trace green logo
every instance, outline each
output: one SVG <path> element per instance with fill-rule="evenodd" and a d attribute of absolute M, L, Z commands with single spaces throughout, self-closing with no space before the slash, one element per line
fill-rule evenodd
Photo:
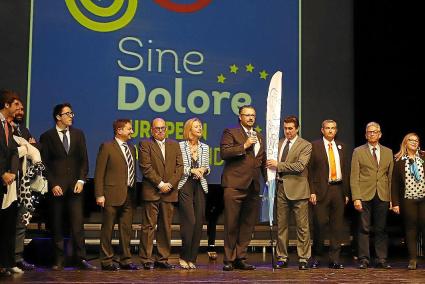
<path fill-rule="evenodd" d="M 90 0 L 64 0 L 71 14 L 75 20 L 85 27 L 91 30 L 99 32 L 109 32 L 117 30 L 122 28 L 129 24 L 133 18 L 136 13 L 138 0 L 127 0 L 127 8 L 118 19 L 114 19 L 110 21 L 101 22 L 95 21 L 89 18 L 84 14 L 80 10 L 80 9 L 75 1 L 79 1 L 84 8 L 86 10 L 91 13 L 95 16 L 100 17 L 107 19 L 112 17 L 118 14 L 124 6 L 124 0 L 116 0 L 108 7 L 101 7 L 95 4 Z"/>

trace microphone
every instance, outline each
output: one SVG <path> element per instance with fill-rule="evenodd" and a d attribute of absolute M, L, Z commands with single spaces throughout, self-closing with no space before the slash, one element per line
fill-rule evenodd
<path fill-rule="evenodd" d="M 255 143 L 254 143 L 255 145 L 258 141 L 257 134 L 255 131 L 251 131 L 251 137 L 254 138 L 255 138 Z"/>

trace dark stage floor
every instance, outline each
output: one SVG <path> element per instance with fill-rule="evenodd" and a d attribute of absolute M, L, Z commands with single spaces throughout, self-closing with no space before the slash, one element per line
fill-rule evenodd
<path fill-rule="evenodd" d="M 298 271 L 295 254 L 289 267 L 285 269 L 272 271 L 270 263 L 270 253 L 250 253 L 249 262 L 257 265 L 257 271 L 242 271 L 222 272 L 222 253 L 219 253 L 218 258 L 215 262 L 209 262 L 206 254 L 202 253 L 199 257 L 198 264 L 198 269 L 189 271 L 177 268 L 171 271 L 158 269 L 151 271 L 140 270 L 134 271 L 105 272 L 100 270 L 92 272 L 80 271 L 68 267 L 64 271 L 54 272 L 44 268 L 40 268 L 35 271 L 13 276 L 8 278 L 0 278 L 0 282 L 13 283 L 127 283 L 269 283 L 292 282 L 353 283 L 425 283 L 425 261 L 420 259 L 418 270 L 409 272 L 406 268 L 407 264 L 407 259 L 389 259 L 393 269 L 385 270 L 370 268 L 366 270 L 357 269 L 356 263 L 346 256 L 343 263 L 347 267 L 343 270 L 333 270 L 326 268 L 304 271 Z M 178 255 L 174 253 L 170 262 L 174 264 L 178 263 Z M 90 262 L 99 266 L 99 260 L 94 260 Z"/>

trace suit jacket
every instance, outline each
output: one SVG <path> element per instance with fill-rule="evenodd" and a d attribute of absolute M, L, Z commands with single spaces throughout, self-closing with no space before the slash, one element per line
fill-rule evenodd
<path fill-rule="evenodd" d="M 308 173 L 308 177 L 310 189 L 311 194 L 316 194 L 317 201 L 321 201 L 324 197 L 328 189 L 329 173 L 329 162 L 324 143 L 322 138 L 312 142 L 312 152 L 310 160 L 308 167 L 309 171 Z M 342 193 L 345 197 L 349 197 L 349 174 L 350 176 L 349 167 L 347 161 L 348 159 L 344 144 L 339 141 L 335 140 L 337 146 L 340 162 L 342 178 Z"/>
<path fill-rule="evenodd" d="M 12 128 L 10 125 L 8 126 L 9 132 L 8 143 L 6 143 L 6 138 L 4 129 L 0 121 L 0 176 L 7 172 L 13 173 L 16 175 L 18 171 L 19 165 L 19 159 L 17 149 L 17 145 L 13 137 Z M 3 193 L 7 193 L 7 187 L 4 185 L 2 179 L 0 182 L 0 200 L 2 203 L 3 197 Z"/>
<path fill-rule="evenodd" d="M 300 137 L 298 137 L 290 149 L 285 162 L 278 161 L 277 172 L 278 179 L 283 182 L 283 188 L 288 199 L 295 200 L 308 199 L 310 196 L 310 192 L 308 180 L 308 165 L 312 151 L 312 147 L 311 143 Z M 284 138 L 279 140 L 279 153 L 285 139 Z"/>
<path fill-rule="evenodd" d="M 127 197 L 128 187 L 128 168 L 125 156 L 116 140 L 105 142 L 100 146 L 96 161 L 95 176 L 95 198 L 103 196 L 105 197 L 105 205 L 112 206 L 119 206 L 123 205 Z M 134 167 L 134 173 L 133 178 L 134 182 L 131 193 L 135 193 L 136 181 L 135 175 L 136 167 L 136 152 L 135 147 L 129 144 L 128 146 L 132 156 L 132 160 Z"/>
<path fill-rule="evenodd" d="M 261 134 L 257 133 L 258 140 L 260 144 L 259 151 L 255 157 L 253 146 L 245 150 L 243 145 L 248 137 L 241 125 L 237 126 L 237 127 L 225 129 L 222 136 L 220 146 L 220 151 L 221 159 L 225 161 L 223 172 L 222 171 L 221 183 L 223 187 L 233 188 L 242 190 L 246 190 L 254 180 L 255 191 L 259 191 L 260 187 L 259 178 L 262 173 L 264 180 L 266 176 L 265 169 L 266 158 L 265 153 L 264 140 Z"/>
<path fill-rule="evenodd" d="M 370 151 L 367 143 L 354 149 L 352 157 L 351 166 L 350 184 L 351 186 L 352 200 L 360 200 L 367 201 L 372 200 L 377 192 L 381 201 L 390 201 L 391 180 L 393 169 L 393 155 L 392 150 L 380 144 L 380 158 L 379 167 L 376 163 Z"/>
<path fill-rule="evenodd" d="M 178 184 L 183 172 L 183 167 L 182 154 L 179 145 L 176 141 L 167 138 L 165 141 L 165 154 L 166 160 L 164 160 L 160 147 L 153 137 L 149 139 L 143 140 L 139 143 L 140 152 L 139 165 L 143 175 L 142 186 L 142 200 L 147 201 L 155 201 L 160 200 L 168 202 L 178 202 Z M 158 186 L 161 181 L 172 184 L 172 190 L 166 194 L 160 193 Z"/>
<path fill-rule="evenodd" d="M 81 130 L 71 127 L 69 128 L 70 138 L 70 146 L 68 154 L 65 150 L 55 126 L 41 135 L 40 139 L 42 159 L 46 167 L 47 174 L 46 175 L 49 183 L 49 187 L 52 188 L 58 184 L 64 192 L 69 188 L 73 189 L 78 180 L 85 180 L 88 172 L 88 161 L 85 137 Z"/>
<path fill-rule="evenodd" d="M 403 200 L 405 195 L 405 176 L 406 178 L 405 166 L 408 161 L 409 160 L 404 160 L 400 159 L 400 160 L 394 162 L 394 166 L 392 175 L 391 190 L 391 197 L 392 205 L 395 206 L 400 206 L 401 200 Z M 421 154 L 420 158 L 425 161 L 425 156 Z M 425 164 L 422 165 L 425 167 Z"/>
<path fill-rule="evenodd" d="M 183 174 L 180 181 L 179 180 L 178 189 L 182 188 L 183 186 L 191 175 L 192 164 L 192 160 L 190 148 L 188 141 L 181 141 L 179 143 L 182 154 L 183 163 L 184 165 L 184 169 Z M 199 167 L 203 167 L 207 169 L 204 175 L 200 180 L 201 185 L 206 194 L 208 192 L 208 184 L 206 178 L 205 180 L 205 175 L 208 175 L 210 171 L 209 160 L 209 147 L 206 143 L 199 142 L 198 151 L 198 163 Z"/>

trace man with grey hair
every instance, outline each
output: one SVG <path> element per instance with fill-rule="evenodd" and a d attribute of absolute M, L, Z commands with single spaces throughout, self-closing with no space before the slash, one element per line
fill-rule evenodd
<path fill-rule="evenodd" d="M 392 150 L 378 143 L 382 135 L 380 125 L 375 122 L 369 122 L 366 127 L 366 131 L 365 135 L 367 143 L 354 149 L 352 158 L 350 182 L 353 202 L 356 210 L 360 212 L 358 236 L 359 269 L 366 269 L 370 263 L 369 240 L 369 236 L 371 225 L 371 218 L 373 215 L 374 242 L 375 252 L 377 259 L 376 268 L 390 269 L 391 267 L 387 262 L 388 238 L 385 228 L 386 226 L 387 212 L 390 206 L 390 200 L 391 180 L 393 168 L 393 155 Z"/>

